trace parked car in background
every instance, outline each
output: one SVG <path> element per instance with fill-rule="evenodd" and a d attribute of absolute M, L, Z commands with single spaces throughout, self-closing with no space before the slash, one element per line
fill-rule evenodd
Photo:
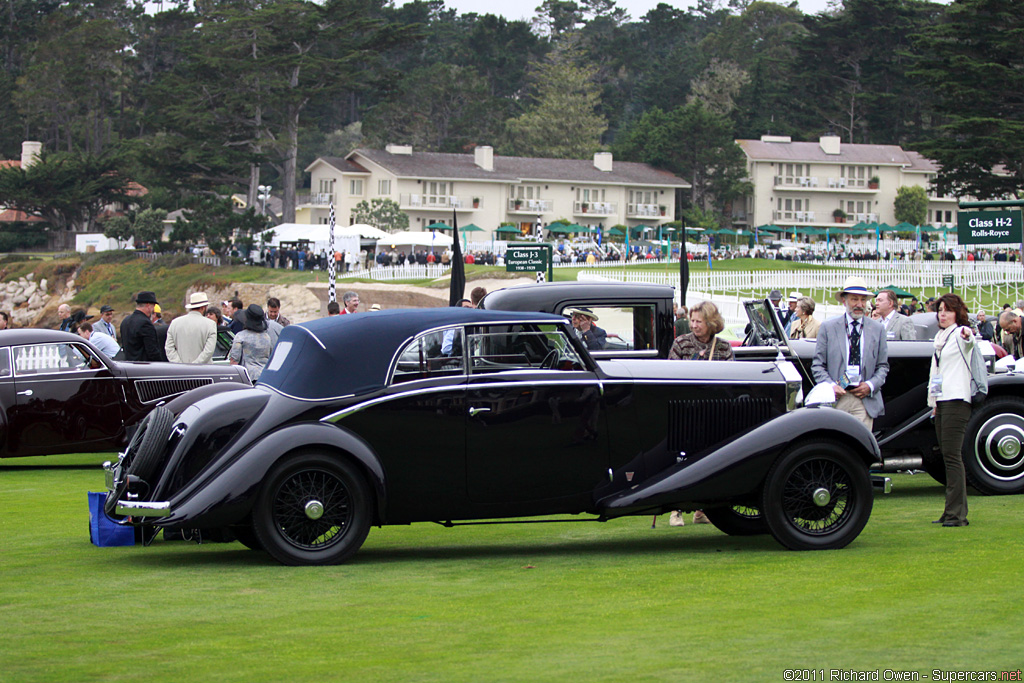
<path fill-rule="evenodd" d="M 210 396 L 186 394 L 153 411 L 117 462 L 106 464 L 108 512 L 142 528 L 147 539 L 163 527 L 204 539 L 237 539 L 287 564 L 331 564 L 346 561 L 360 548 L 371 526 L 431 521 L 454 527 L 462 521 L 552 515 L 589 515 L 594 521 L 701 508 L 719 529 L 732 534 L 770 533 L 785 547 L 795 549 L 842 548 L 854 540 L 868 521 L 874 498 L 867 466 L 880 458 L 869 430 L 851 416 L 836 410 L 794 407 L 802 379 L 789 361 L 701 362 L 622 359 L 597 360 L 585 349 L 563 317 L 541 313 L 445 308 L 384 311 L 370 315 L 332 317 L 286 327 L 258 384 Z"/>
<path fill-rule="evenodd" d="M 249 375 L 240 367 L 199 366 L 165 363 L 115 362 L 103 355 L 89 342 L 77 335 L 52 330 L 20 329 L 4 331 L 0 338 L 0 457 L 13 457 L 116 450 L 127 443 L 128 428 L 143 419 L 149 411 L 162 402 L 193 389 L 230 383 L 250 387 Z"/>
<path fill-rule="evenodd" d="M 491 292 L 482 302 L 486 309 L 537 311 L 563 314 L 573 307 L 586 306 L 599 315 L 599 324 L 607 330 L 610 342 L 604 350 L 591 352 L 597 358 L 666 358 L 673 338 L 672 305 L 675 289 L 667 285 L 584 282 L 561 282 L 519 285 Z M 873 430 L 883 454 L 876 469 L 885 472 L 923 469 L 942 483 L 946 476 L 926 401 L 927 385 L 935 324 L 935 313 L 914 315 L 919 341 L 892 341 L 888 343 L 890 371 L 882 391 L 886 413 L 875 420 Z M 991 495 L 1024 492 L 1024 373 L 1001 373 L 990 377 L 989 400 L 975 407 L 964 444 L 964 461 L 969 482 L 980 492 Z M 746 319 L 744 340 L 732 350 L 737 361 L 771 361 L 780 356 L 793 362 L 803 378 L 803 396 L 810 392 L 814 384 L 811 372 L 815 340 L 789 340 L 769 301 L 753 301 L 745 303 Z M 994 360 L 997 353 L 985 342 L 987 356 Z"/>

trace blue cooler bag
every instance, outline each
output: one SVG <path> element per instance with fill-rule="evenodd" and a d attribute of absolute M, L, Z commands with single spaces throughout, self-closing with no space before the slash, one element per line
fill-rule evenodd
<path fill-rule="evenodd" d="M 107 514 L 104 509 L 107 494 L 103 492 L 88 492 L 90 528 L 90 539 L 93 544 L 100 547 L 130 546 L 135 544 L 135 532 L 134 527 L 127 525 L 120 525 Z"/>

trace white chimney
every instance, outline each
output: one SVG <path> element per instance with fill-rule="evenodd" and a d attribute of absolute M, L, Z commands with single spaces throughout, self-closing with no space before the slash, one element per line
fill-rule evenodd
<path fill-rule="evenodd" d="M 594 166 L 599 170 L 605 172 L 611 172 L 613 169 L 613 155 L 609 152 L 597 152 L 594 156 Z"/>
<path fill-rule="evenodd" d="M 493 148 L 490 146 L 476 146 L 474 152 L 474 160 L 476 165 L 482 169 L 488 171 L 494 171 L 493 156 Z"/>
<path fill-rule="evenodd" d="M 821 136 L 819 142 L 821 149 L 825 154 L 834 155 L 840 155 L 841 137 L 834 135 L 828 135 L 826 136 Z"/>
<path fill-rule="evenodd" d="M 26 169 L 30 166 L 37 160 L 42 148 L 42 143 L 34 141 L 25 141 L 22 143 L 21 166 L 22 170 Z"/>
<path fill-rule="evenodd" d="M 411 145 L 402 145 L 388 144 L 385 149 L 389 153 L 395 155 L 412 155 L 413 150 Z"/>

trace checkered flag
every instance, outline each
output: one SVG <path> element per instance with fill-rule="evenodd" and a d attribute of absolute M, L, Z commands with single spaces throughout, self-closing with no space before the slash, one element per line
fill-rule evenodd
<path fill-rule="evenodd" d="M 328 302 L 336 302 L 336 269 L 334 235 L 336 220 L 333 202 L 331 200 L 329 214 L 329 241 L 328 268 L 328 281 L 329 285 L 328 294 Z"/>
<path fill-rule="evenodd" d="M 536 282 L 538 283 L 542 283 L 546 281 L 546 277 L 544 272 L 537 272 L 536 277 Z"/>

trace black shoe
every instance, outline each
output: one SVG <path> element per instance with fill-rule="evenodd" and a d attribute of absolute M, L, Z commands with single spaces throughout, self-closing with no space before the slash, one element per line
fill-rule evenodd
<path fill-rule="evenodd" d="M 941 518 L 940 519 L 931 521 L 932 524 L 944 524 L 945 522 L 945 520 Z"/>
<path fill-rule="evenodd" d="M 961 521 L 954 521 L 952 520 L 943 522 L 942 525 L 945 527 L 954 527 L 969 526 L 969 521 L 965 519 Z"/>

